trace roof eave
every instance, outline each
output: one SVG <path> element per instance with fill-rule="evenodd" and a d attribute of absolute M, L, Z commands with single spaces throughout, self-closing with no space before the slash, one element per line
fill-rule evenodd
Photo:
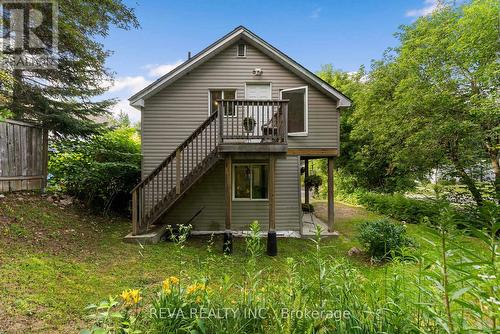
<path fill-rule="evenodd" d="M 254 42 L 258 47 L 275 60 L 283 64 L 295 73 L 313 84 L 318 88 L 328 95 L 333 96 L 337 101 L 337 107 L 347 107 L 351 106 L 351 100 L 330 85 L 298 63 L 241 25 L 212 44 L 187 61 L 180 65 L 151 84 L 129 98 L 130 104 L 135 107 L 137 106 L 144 107 L 144 100 L 153 95 L 171 83 L 198 66 L 203 59 L 213 57 L 227 44 L 243 36 Z"/>

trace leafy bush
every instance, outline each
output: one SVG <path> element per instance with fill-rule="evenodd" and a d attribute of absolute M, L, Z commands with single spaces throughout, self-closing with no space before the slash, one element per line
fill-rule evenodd
<path fill-rule="evenodd" d="M 386 219 L 381 219 L 374 221 L 366 222 L 360 225 L 358 238 L 361 242 L 368 250 L 371 257 L 378 260 L 391 258 L 395 254 L 400 254 L 403 247 L 413 246 L 413 241 L 406 236 L 406 226 L 404 225 L 392 223 Z"/>
<path fill-rule="evenodd" d="M 426 217 L 433 221 L 439 214 L 439 204 L 433 201 L 425 200 L 411 199 L 399 194 L 390 195 L 386 194 L 368 193 L 361 193 L 358 197 L 358 203 L 365 206 L 369 210 L 378 212 L 391 217 L 395 219 L 409 223 L 419 223 Z"/>
<path fill-rule="evenodd" d="M 105 212 L 111 208 L 118 211 L 122 211 L 128 207 L 129 197 L 129 192 L 140 179 L 140 140 L 135 129 L 122 127 L 87 139 L 60 140 L 54 143 L 49 162 L 50 184 L 53 189 L 67 193 L 81 199 L 89 206 Z"/>

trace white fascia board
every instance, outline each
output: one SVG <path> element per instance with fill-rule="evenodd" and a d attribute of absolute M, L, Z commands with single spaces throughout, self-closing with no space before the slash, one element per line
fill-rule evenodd
<path fill-rule="evenodd" d="M 241 27 L 216 44 L 210 47 L 201 54 L 195 56 L 195 59 L 186 62 L 134 95 L 129 100 L 131 105 L 135 106 L 138 100 L 144 100 L 151 96 L 197 66 L 212 55 L 219 49 L 225 45 L 243 36 L 252 41 L 263 51 L 277 61 L 283 64 L 296 74 L 310 81 L 325 92 L 333 96 L 338 100 L 337 107 L 347 107 L 351 106 L 351 101 L 339 92 L 312 73 L 259 37 L 242 27 Z"/>
<path fill-rule="evenodd" d="M 140 99 L 136 100 L 132 102 L 130 102 L 130 105 L 135 108 L 140 110 L 142 110 L 140 109 L 144 107 L 144 99 Z"/>
<path fill-rule="evenodd" d="M 131 97 L 129 100 L 132 104 L 139 99 L 145 99 L 153 95 L 171 82 L 181 76 L 186 72 L 193 68 L 201 61 L 221 47 L 236 37 L 240 35 L 243 29 L 239 29 L 218 43 L 201 54 L 196 56 L 196 59 L 191 62 L 187 61 L 176 69 L 166 75 L 150 85 Z"/>

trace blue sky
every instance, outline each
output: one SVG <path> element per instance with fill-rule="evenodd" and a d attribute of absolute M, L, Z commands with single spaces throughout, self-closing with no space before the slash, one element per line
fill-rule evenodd
<path fill-rule="evenodd" d="M 189 51 L 195 54 L 239 25 L 243 25 L 315 73 L 324 64 L 332 64 L 336 68 L 346 71 L 355 71 L 361 65 L 369 66 L 372 59 L 380 59 L 386 47 L 397 45 L 394 35 L 401 24 L 409 24 L 419 16 L 429 14 L 436 6 L 436 0 L 389 0 L 283 1 L 232 1 L 226 0 L 182 1 L 124 0 L 128 5 L 135 8 L 141 26 L 140 30 L 126 31 L 114 29 L 103 42 L 106 48 L 114 52 L 107 62 L 107 66 L 116 73 L 116 81 L 105 96 L 116 98 L 120 101 L 111 111 L 116 112 L 123 110 L 136 122 L 141 115 L 127 104 L 126 98 L 185 60 Z"/>

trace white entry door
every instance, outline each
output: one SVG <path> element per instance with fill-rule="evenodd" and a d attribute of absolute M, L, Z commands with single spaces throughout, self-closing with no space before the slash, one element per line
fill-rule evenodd
<path fill-rule="evenodd" d="M 246 99 L 253 100 L 271 100 L 271 83 L 247 83 L 245 92 L 246 96 Z M 263 118 L 263 112 L 265 107 L 254 107 L 249 110 L 249 114 L 256 122 L 255 135 L 262 135 L 262 126 L 268 121 Z M 258 138 L 251 141 L 259 142 Z"/>

